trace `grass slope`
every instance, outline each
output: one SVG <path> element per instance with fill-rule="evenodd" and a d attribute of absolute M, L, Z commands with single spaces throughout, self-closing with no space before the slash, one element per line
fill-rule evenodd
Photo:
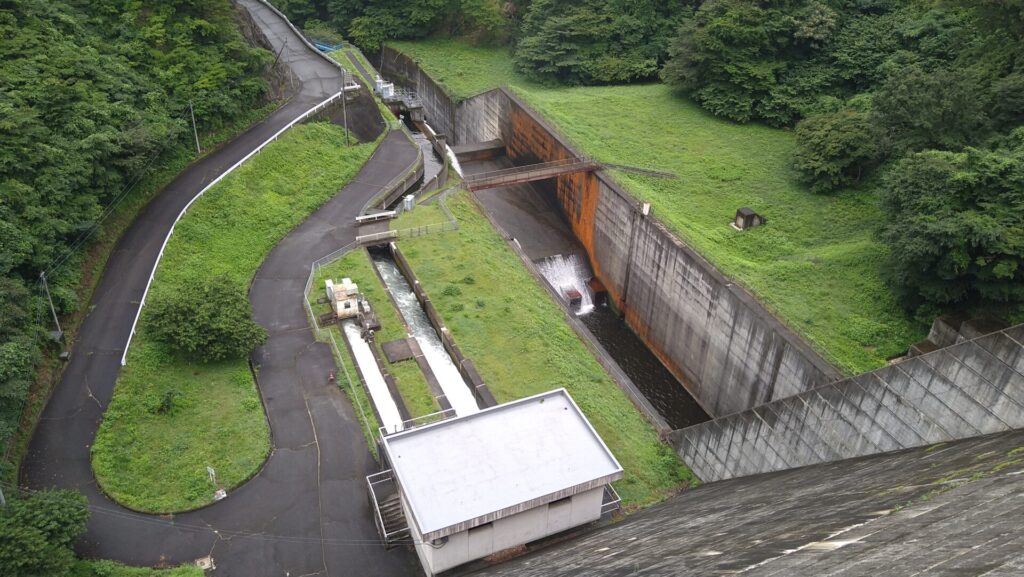
<path fill-rule="evenodd" d="M 70 577 L 204 577 L 204 571 L 195 565 L 182 565 L 174 568 L 162 569 L 156 569 L 145 567 L 133 567 L 120 564 L 115 562 L 102 560 L 77 560 L 71 570 Z"/>
<path fill-rule="evenodd" d="M 464 353 L 472 360 L 500 403 L 565 386 L 625 469 L 625 478 L 615 485 L 629 508 L 660 501 L 693 477 L 664 443 L 563 320 L 561 310 L 538 283 L 533 279 L 468 197 L 461 191 L 448 202 L 461 227 L 456 231 L 401 240 L 401 248 Z"/>
<path fill-rule="evenodd" d="M 433 40 L 421 42 L 400 42 L 393 45 L 419 61 L 422 67 L 458 99 L 500 85 L 507 85 L 555 124 L 579 148 L 602 161 L 673 171 L 679 180 L 662 180 L 621 173 L 613 175 L 631 193 L 652 204 L 655 216 L 725 273 L 745 286 L 830 361 L 849 374 L 877 368 L 924 336 L 925 328 L 907 318 L 880 277 L 886 249 L 875 237 L 876 224 L 882 217 L 873 194 L 861 188 L 826 196 L 814 195 L 798 182 L 790 160 L 795 143 L 792 133 L 755 124 L 739 125 L 715 118 L 661 84 L 574 88 L 549 88 L 528 82 L 514 72 L 506 50 L 477 48 L 458 41 Z M 727 226 L 738 207 L 749 206 L 768 217 L 769 225 L 739 234 Z"/>
<path fill-rule="evenodd" d="M 186 510 L 211 502 L 215 486 L 207 479 L 206 466 L 215 467 L 219 486 L 232 488 L 250 477 L 260 468 L 269 450 L 269 430 L 246 359 L 207 364 L 194 363 L 178 357 L 163 344 L 148 337 L 144 316 L 93 447 L 93 469 L 103 490 L 120 503 L 138 510 L 161 512 Z M 176 227 L 150 289 L 152 299 L 173 290 L 190 277 L 226 274 L 244 288 L 271 249 L 285 235 L 350 180 L 371 154 L 374 145 L 344 146 L 344 130 L 327 124 L 299 125 L 200 198 Z M 171 414 L 157 415 L 153 409 L 168 389 L 180 394 L 176 408 Z"/>

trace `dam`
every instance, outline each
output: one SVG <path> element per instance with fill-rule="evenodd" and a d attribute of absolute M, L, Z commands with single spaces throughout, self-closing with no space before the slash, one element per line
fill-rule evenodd
<path fill-rule="evenodd" d="M 605 288 L 609 307 L 622 318 L 632 334 L 710 418 L 725 416 L 841 379 L 840 373 L 772 315 L 754 297 L 728 279 L 668 231 L 644 205 L 621 188 L 602 170 L 566 173 L 549 180 L 510 186 L 476 193 L 479 202 L 509 237 L 515 238 L 530 261 L 558 255 L 580 254 L 595 279 Z M 382 73 L 391 80 L 414 87 L 428 123 L 456 148 L 490 143 L 470 160 L 466 173 L 582 158 L 547 122 L 507 89 L 495 89 L 455 103 L 416 63 L 402 53 L 385 48 Z"/>

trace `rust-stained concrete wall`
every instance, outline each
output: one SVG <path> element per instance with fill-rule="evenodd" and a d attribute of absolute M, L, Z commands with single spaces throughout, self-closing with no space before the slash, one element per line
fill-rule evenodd
<path fill-rule="evenodd" d="M 643 216 L 640 203 L 602 173 L 580 173 L 562 177 L 549 186 L 557 194 L 577 238 L 586 249 L 595 272 L 634 331 L 714 417 L 728 414 L 807 390 L 840 378 L 838 372 L 742 289 L 721 275 L 716 269 L 668 231 L 653 215 Z M 506 141 L 508 154 L 516 164 L 550 161 L 575 156 L 575 152 L 547 123 L 514 96 L 508 95 L 511 138 Z"/>
<path fill-rule="evenodd" d="M 655 215 L 642 216 L 640 203 L 599 172 L 568 175 L 538 185 L 556 193 L 575 234 L 586 250 L 592 267 L 630 326 L 713 417 L 730 414 L 838 380 L 841 375 L 746 292 L 728 280 L 657 221 Z M 437 131 L 452 134 L 454 145 L 499 139 L 506 143 L 506 152 L 516 165 L 557 160 L 577 155 L 564 139 L 537 114 L 505 89 L 492 90 L 454 105 L 440 87 L 409 58 L 389 49 L 384 52 L 384 75 L 402 77 L 415 86 L 425 105 L 427 120 Z"/>

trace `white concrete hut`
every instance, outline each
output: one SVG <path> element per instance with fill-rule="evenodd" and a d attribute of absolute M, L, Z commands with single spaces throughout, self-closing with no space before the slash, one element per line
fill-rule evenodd
<path fill-rule="evenodd" d="M 564 388 L 559 389 L 466 415 L 387 436 L 382 442 L 417 554 L 428 576 L 444 570 L 596 520 L 618 501 L 608 484 L 623 477 L 623 469 Z"/>

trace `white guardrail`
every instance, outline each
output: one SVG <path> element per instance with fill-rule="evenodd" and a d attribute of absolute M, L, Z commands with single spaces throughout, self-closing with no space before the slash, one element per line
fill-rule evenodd
<path fill-rule="evenodd" d="M 277 139 L 285 132 L 323 109 L 342 97 L 345 91 L 351 89 L 347 88 L 329 97 L 290 122 L 240 160 L 223 172 L 196 194 L 180 212 L 166 235 L 157 258 L 151 271 L 125 346 L 120 365 L 125 366 L 129 347 L 135 334 L 138 322 L 158 266 L 176 225 L 196 200 L 240 166 L 257 154 L 266 146 Z"/>

